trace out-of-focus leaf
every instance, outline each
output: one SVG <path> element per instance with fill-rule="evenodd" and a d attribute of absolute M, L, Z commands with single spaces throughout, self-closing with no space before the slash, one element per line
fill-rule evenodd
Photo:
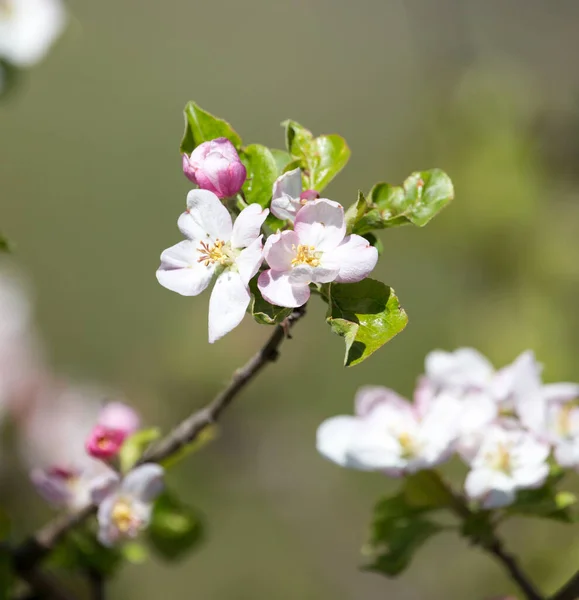
<path fill-rule="evenodd" d="M 315 138 L 311 132 L 295 121 L 289 120 L 282 123 L 286 129 L 286 144 L 288 152 L 296 159 L 296 165 L 302 168 L 306 188 L 313 189 L 321 192 L 344 167 L 348 162 L 351 152 L 344 138 L 336 134 L 324 135 Z M 285 170 L 289 170 L 287 164 Z"/>
<path fill-rule="evenodd" d="M 17 87 L 22 75 L 21 70 L 8 62 L 0 59 L 0 100 L 4 100 L 8 98 Z"/>
<path fill-rule="evenodd" d="M 402 187 L 394 186 L 387 183 L 378 183 L 373 187 L 368 196 L 365 206 L 361 205 L 360 197 L 349 215 L 348 227 L 352 232 L 362 235 L 376 229 L 388 228 L 408 224 L 413 224 L 421 227 L 425 225 L 445 206 L 454 198 L 454 190 L 450 178 L 441 169 L 433 169 L 414 173 L 404 183 Z"/>
<path fill-rule="evenodd" d="M 146 562 L 149 556 L 147 548 L 143 544 L 139 542 L 134 541 L 130 541 L 122 545 L 119 549 L 123 557 L 129 562 L 137 565 Z"/>
<path fill-rule="evenodd" d="M 136 464 L 150 444 L 160 437 L 161 432 L 157 427 L 143 430 L 137 432 L 125 440 L 119 453 L 119 459 L 121 472 L 126 473 Z"/>
<path fill-rule="evenodd" d="M 360 282 L 351 284 L 331 283 L 325 289 L 325 298 L 328 303 L 327 321 L 334 332 L 346 339 L 345 366 L 352 366 L 360 363 L 402 330 L 407 324 L 408 318 L 393 290 L 381 282 L 368 278 Z"/>
<path fill-rule="evenodd" d="M 550 482 L 538 489 L 519 490 L 515 502 L 505 509 L 506 514 L 510 516 L 516 515 L 550 519 L 562 522 L 570 523 L 577 520 L 577 514 L 573 509 L 577 501 L 577 497 L 570 492 L 564 491 L 557 491 L 552 482 Z"/>
<path fill-rule="evenodd" d="M 217 117 L 202 109 L 195 102 L 191 101 L 186 104 L 184 111 L 185 123 L 185 129 L 180 148 L 181 153 L 189 154 L 200 144 L 220 137 L 224 137 L 230 140 L 236 149 L 240 149 L 242 142 L 240 137 L 227 121 Z"/>
<path fill-rule="evenodd" d="M 369 557 L 371 562 L 364 566 L 364 570 L 379 572 L 389 576 L 396 576 L 405 570 L 410 563 L 415 552 L 430 538 L 445 528 L 441 525 L 426 518 L 425 514 L 430 511 L 432 507 L 416 506 L 409 503 L 405 495 L 402 493 L 397 495 L 380 500 L 375 506 L 371 527 L 370 540 L 363 549 L 363 553 Z"/>
<path fill-rule="evenodd" d="M 269 149 L 275 160 L 277 167 L 278 171 L 278 175 L 282 174 L 287 166 L 292 160 L 292 158 L 288 151 L 274 148 Z"/>
<path fill-rule="evenodd" d="M 247 173 L 247 177 L 243 187 L 245 198 L 248 204 L 257 203 L 264 207 L 268 207 L 271 199 L 273 185 L 278 175 L 278 167 L 275 158 L 269 148 L 259 144 L 251 144 L 243 149 L 240 153 L 240 158 L 246 167 Z"/>
<path fill-rule="evenodd" d="M 0 252 L 11 252 L 11 246 L 8 240 L 1 234 L 0 235 Z"/>
<path fill-rule="evenodd" d="M 424 470 L 408 476 L 405 479 L 403 491 L 406 501 L 409 505 L 417 508 L 436 509 L 445 508 L 451 506 L 456 500 L 437 472 L 432 470 Z"/>
<path fill-rule="evenodd" d="M 204 531 L 202 518 L 197 510 L 180 502 L 177 498 L 167 491 L 157 498 L 153 510 L 152 519 L 147 532 L 147 537 L 154 551 L 162 557 L 168 560 L 178 560 L 197 547 L 202 540 Z"/>
<path fill-rule="evenodd" d="M 266 301 L 262 296 L 257 286 L 257 278 L 254 278 L 249 284 L 251 295 L 251 301 L 248 310 L 256 321 L 261 324 L 268 325 L 273 325 L 281 323 L 287 317 L 291 314 L 292 309 L 273 305 Z"/>

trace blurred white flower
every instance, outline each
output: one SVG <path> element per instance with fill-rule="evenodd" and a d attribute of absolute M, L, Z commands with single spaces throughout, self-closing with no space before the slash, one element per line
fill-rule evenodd
<path fill-rule="evenodd" d="M 446 460 L 452 452 L 456 433 L 456 424 L 460 405 L 453 397 L 443 394 L 434 397 L 423 387 L 418 387 L 416 401 L 413 405 L 389 389 L 380 387 L 364 387 L 359 390 L 355 398 L 357 416 L 339 416 L 326 420 L 319 428 L 317 434 L 317 449 L 326 458 L 342 466 L 361 470 L 378 471 L 394 476 L 430 468 Z"/>
<path fill-rule="evenodd" d="M 471 463 L 471 469 L 465 481 L 465 491 L 469 498 L 480 501 L 483 508 L 489 509 L 509 505 L 515 500 L 517 490 L 540 487 L 546 479 L 549 472 L 547 461 L 550 450 L 548 444 L 538 440 L 529 432 L 519 429 L 494 425 L 486 430 L 479 449 Z"/>
<path fill-rule="evenodd" d="M 60 35 L 64 29 L 67 21 L 66 11 L 61 0 L 0 0 L 0 57 L 12 64 L 21 67 L 29 67 L 42 60 L 54 42 Z"/>
<path fill-rule="evenodd" d="M 124 538 L 130 539 L 136 537 L 141 530 L 147 527 L 150 521 L 153 501 L 163 489 L 164 470 L 161 466 L 154 464 L 144 464 L 131 471 L 122 480 L 116 472 L 104 476 L 93 482 L 92 491 L 92 501 L 98 505 L 99 541 L 106 546 L 111 546 Z"/>

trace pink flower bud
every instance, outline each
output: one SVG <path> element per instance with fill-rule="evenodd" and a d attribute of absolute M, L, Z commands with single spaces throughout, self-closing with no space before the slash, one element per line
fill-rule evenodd
<path fill-rule="evenodd" d="M 93 457 L 103 460 L 107 460 L 117 455 L 124 441 L 127 437 L 127 432 L 117 429 L 112 429 L 99 424 L 94 427 L 89 436 L 86 442 L 86 449 L 88 454 Z"/>
<path fill-rule="evenodd" d="M 183 155 L 183 170 L 188 179 L 195 183 L 202 189 L 213 192 L 220 198 L 232 197 L 239 192 L 246 178 L 246 168 L 242 163 L 232 143 L 226 138 L 222 137 L 199 145 L 190 156 Z"/>
<path fill-rule="evenodd" d="M 315 190 L 309 189 L 304 191 L 300 193 L 300 200 L 302 201 L 302 205 L 309 201 L 315 200 L 321 197 L 320 196 L 319 193 Z"/>
<path fill-rule="evenodd" d="M 131 435 L 139 429 L 140 423 L 140 419 L 138 414 L 132 407 L 120 402 L 110 402 L 103 407 L 98 418 L 98 424 L 108 429 L 112 429 L 120 431 L 124 433 L 126 437 Z"/>

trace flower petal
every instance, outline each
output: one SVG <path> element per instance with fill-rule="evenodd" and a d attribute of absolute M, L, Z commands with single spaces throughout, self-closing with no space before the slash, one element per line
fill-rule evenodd
<path fill-rule="evenodd" d="M 244 284 L 248 284 L 250 280 L 257 272 L 263 261 L 263 253 L 261 237 L 260 235 L 259 238 L 255 239 L 248 247 L 242 250 L 236 260 L 236 265 L 242 280 Z"/>
<path fill-rule="evenodd" d="M 338 274 L 335 281 L 345 283 L 354 283 L 360 281 L 369 275 L 376 265 L 378 258 L 378 251 L 367 240 L 360 236 L 356 235 L 350 235 L 343 240 L 338 247 L 323 254 L 322 263 L 326 267 L 338 269 Z"/>
<path fill-rule="evenodd" d="M 182 233 L 188 238 L 195 241 L 217 241 L 215 240 L 229 241 L 232 233 L 232 223 L 230 214 L 215 194 L 206 190 L 198 189 L 189 192 L 187 198 L 187 211 L 181 215 L 178 221 L 178 226 Z"/>
<path fill-rule="evenodd" d="M 287 195 L 283 195 L 280 197 L 272 200 L 270 207 L 273 215 L 282 220 L 288 220 L 292 222 L 295 220 L 295 216 L 302 206 L 300 199 L 296 199 Z"/>
<path fill-rule="evenodd" d="M 98 417 L 98 424 L 108 428 L 122 431 L 129 435 L 135 432 L 140 427 L 140 418 L 138 413 L 131 407 L 124 403 L 115 401 L 105 404 Z"/>
<path fill-rule="evenodd" d="M 119 488 L 121 480 L 119 475 L 111 469 L 109 472 L 98 476 L 91 480 L 89 484 L 89 490 L 91 501 L 95 504 L 101 504 L 104 500 L 104 499 L 112 494 Z"/>
<path fill-rule="evenodd" d="M 285 231 L 268 236 L 264 246 L 264 257 L 271 269 L 281 272 L 292 270 L 292 261 L 296 255 L 296 249 L 300 242 L 297 234 L 293 231 Z"/>
<path fill-rule="evenodd" d="M 346 228 L 343 208 L 339 203 L 324 199 L 320 199 L 309 202 L 300 209 L 296 216 L 294 229 L 298 236 L 301 244 L 312 246 L 318 251 L 334 250 L 344 239 Z"/>
<path fill-rule="evenodd" d="M 215 269 L 214 265 L 206 266 L 198 261 L 199 254 L 195 242 L 187 240 L 166 249 L 161 255 L 161 264 L 156 273 L 157 279 L 161 285 L 184 296 L 194 296 L 200 294 L 209 285 Z"/>
<path fill-rule="evenodd" d="M 285 195 L 298 200 L 302 191 L 302 186 L 301 169 L 297 168 L 281 175 L 273 184 L 272 196 L 272 200 L 278 199 Z"/>
<path fill-rule="evenodd" d="M 158 464 L 147 463 L 135 468 L 127 474 L 121 484 L 122 491 L 142 502 L 149 503 L 153 501 L 160 493 L 163 489 L 164 485 L 163 479 L 164 475 L 164 469 Z"/>
<path fill-rule="evenodd" d="M 375 409 L 384 403 L 398 408 L 403 411 L 407 411 L 410 407 L 409 402 L 404 398 L 391 389 L 380 386 L 365 386 L 358 389 L 355 396 L 355 411 L 358 416 L 363 417 L 370 417 Z"/>
<path fill-rule="evenodd" d="M 308 300 L 310 296 L 310 292 L 308 284 L 291 283 L 290 274 L 271 270 L 267 270 L 260 274 L 258 281 L 258 287 L 264 298 L 272 304 L 284 307 L 296 307 L 304 305 Z"/>
<path fill-rule="evenodd" d="M 561 383 L 548 384 L 542 386 L 542 392 L 544 399 L 548 402 L 562 402 L 564 403 L 579 398 L 579 384 L 574 383 L 560 382 Z"/>
<path fill-rule="evenodd" d="M 112 494 L 104 499 L 98 507 L 97 518 L 99 526 L 98 538 L 99 542 L 105 546 L 109 547 L 113 546 L 120 537 L 120 533 L 113 523 L 112 514 L 115 504 L 118 499 L 117 494 Z"/>
<path fill-rule="evenodd" d="M 269 213 L 269 209 L 264 209 L 258 204 L 254 203 L 246 207 L 238 216 L 234 223 L 231 238 L 231 244 L 233 248 L 245 248 L 252 244 L 260 235 L 261 227 Z"/>
<path fill-rule="evenodd" d="M 426 375 L 436 384 L 444 387 L 477 388 L 485 387 L 489 382 L 494 372 L 492 365 L 483 355 L 473 348 L 460 348 L 453 352 L 448 352 L 437 350 L 430 352 L 425 359 Z"/>
<path fill-rule="evenodd" d="M 250 293 L 240 274 L 227 269 L 218 278 L 212 292 L 209 305 L 209 342 L 213 343 L 235 328 L 242 320 L 250 301 Z"/>

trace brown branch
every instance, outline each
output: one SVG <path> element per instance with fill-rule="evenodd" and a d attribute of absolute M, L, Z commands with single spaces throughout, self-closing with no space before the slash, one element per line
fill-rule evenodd
<path fill-rule="evenodd" d="M 194 441 L 204 429 L 216 422 L 233 400 L 255 377 L 265 366 L 277 359 L 280 345 L 286 337 L 291 337 L 289 333 L 294 324 L 305 315 L 305 306 L 294 309 L 282 324 L 278 325 L 265 344 L 244 366 L 234 372 L 231 380 L 224 390 L 207 406 L 191 415 L 164 438 L 143 455 L 138 464 L 149 462 L 159 462 L 176 454 L 186 446 Z M 89 506 L 76 513 L 62 516 L 50 522 L 12 551 L 15 567 L 20 576 L 34 586 L 34 581 L 39 574 L 38 564 L 47 557 L 68 532 L 85 521 L 96 512 L 96 507 Z"/>
<path fill-rule="evenodd" d="M 549 598 L 549 600 L 575 600 L 579 599 L 579 572 L 576 572 L 566 584 L 557 591 L 554 595 Z"/>

